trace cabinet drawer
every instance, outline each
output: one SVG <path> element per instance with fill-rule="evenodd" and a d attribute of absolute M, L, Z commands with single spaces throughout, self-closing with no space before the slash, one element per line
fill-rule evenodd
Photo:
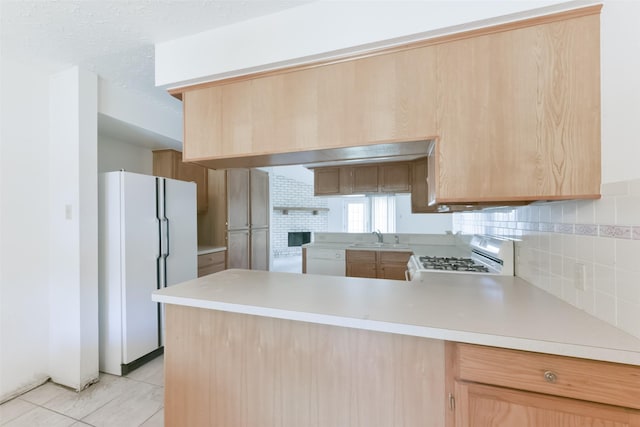
<path fill-rule="evenodd" d="M 225 260 L 225 251 L 221 251 L 219 252 L 215 252 L 207 254 L 199 255 L 198 258 L 198 269 L 212 266 L 216 264 L 223 264 L 224 266 Z"/>
<path fill-rule="evenodd" d="M 199 255 L 198 258 L 198 277 L 200 277 L 222 271 L 226 269 L 226 251 L 220 251 L 207 254 Z"/>
<path fill-rule="evenodd" d="M 406 265 L 408 262 L 412 254 L 411 252 L 406 252 L 388 251 L 390 252 L 380 251 L 379 254 L 379 261 L 382 263 L 394 263 Z"/>
<path fill-rule="evenodd" d="M 640 409 L 640 367 L 634 366 L 559 356 L 464 344 L 457 344 L 458 379 L 560 396 Z"/>
<path fill-rule="evenodd" d="M 367 263 L 376 263 L 376 251 L 364 250 L 346 250 L 346 262 Z"/>

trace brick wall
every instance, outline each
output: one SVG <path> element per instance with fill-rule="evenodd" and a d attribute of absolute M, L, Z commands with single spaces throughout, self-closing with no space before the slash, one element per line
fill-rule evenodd
<path fill-rule="evenodd" d="M 273 210 L 272 215 L 272 229 L 271 244 L 272 254 L 274 258 L 301 254 L 301 247 L 288 247 L 288 232 L 306 231 L 315 232 L 326 232 L 328 228 L 328 211 L 320 211 L 315 215 L 309 211 L 301 211 L 289 210 L 286 215 L 281 211 Z M 279 175 L 271 174 L 272 184 L 271 198 L 273 206 L 317 208 L 328 208 L 327 198 L 314 197 L 313 186 L 302 182 Z"/>

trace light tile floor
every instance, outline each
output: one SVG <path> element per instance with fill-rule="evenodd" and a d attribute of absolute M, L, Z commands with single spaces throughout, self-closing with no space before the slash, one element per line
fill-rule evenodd
<path fill-rule="evenodd" d="M 15 427 L 28 427 L 45 426 L 50 427 L 85 426 L 106 427 L 110 426 L 119 427 L 156 427 L 164 425 L 163 404 L 164 381 L 163 372 L 163 357 L 161 356 L 134 370 L 124 377 L 119 377 L 101 373 L 99 382 L 78 393 L 67 388 L 48 382 L 12 400 L 0 405 L 0 426 Z"/>

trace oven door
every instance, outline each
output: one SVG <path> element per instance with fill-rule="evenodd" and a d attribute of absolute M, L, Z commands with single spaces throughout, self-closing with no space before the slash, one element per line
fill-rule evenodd
<path fill-rule="evenodd" d="M 407 269 L 405 273 L 405 277 L 407 281 L 412 281 L 417 280 L 419 275 L 418 273 L 420 269 L 420 263 L 416 255 L 412 255 L 409 260 L 407 264 Z"/>

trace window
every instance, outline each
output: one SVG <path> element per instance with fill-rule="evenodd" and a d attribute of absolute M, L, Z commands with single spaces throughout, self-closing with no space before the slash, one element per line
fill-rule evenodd
<path fill-rule="evenodd" d="M 343 231 L 354 233 L 364 233 L 379 230 L 383 233 L 395 233 L 395 195 L 375 195 L 370 196 L 350 197 L 344 198 L 344 212 Z"/>

